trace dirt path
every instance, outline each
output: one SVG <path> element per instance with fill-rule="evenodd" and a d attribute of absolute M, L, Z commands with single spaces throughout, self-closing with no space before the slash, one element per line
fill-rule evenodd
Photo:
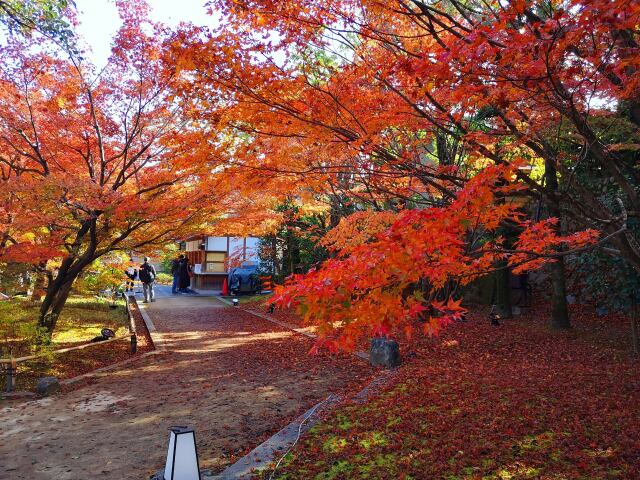
<path fill-rule="evenodd" d="M 201 467 L 217 471 L 279 429 L 295 416 L 332 393 L 364 383 L 372 374 L 366 364 L 350 358 L 309 357 L 310 340 L 247 313 L 223 306 L 206 297 L 170 297 L 161 293 L 157 302 L 146 306 L 167 350 L 162 353 L 143 359 L 127 368 L 109 374 L 80 389 L 50 398 L 22 403 L 0 405 L 0 479 L 30 479 L 83 480 L 97 478 L 144 479 L 163 466 L 168 436 L 167 428 L 172 425 L 190 425 L 196 428 Z"/>

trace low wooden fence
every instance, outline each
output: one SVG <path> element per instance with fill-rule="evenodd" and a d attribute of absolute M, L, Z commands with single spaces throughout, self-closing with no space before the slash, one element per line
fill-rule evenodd
<path fill-rule="evenodd" d="M 0 358 L 0 366 L 3 366 L 6 372 L 6 381 L 5 392 L 14 392 L 19 364 L 27 361 L 49 356 L 57 355 L 63 353 L 103 345 L 128 338 L 130 342 L 130 352 L 133 356 L 137 351 L 137 334 L 136 327 L 133 315 L 131 311 L 131 298 L 127 295 L 122 295 L 125 301 L 129 330 L 129 334 L 111 338 L 111 339 L 83 344 L 78 346 L 64 348 L 56 350 L 22 357 Z"/>

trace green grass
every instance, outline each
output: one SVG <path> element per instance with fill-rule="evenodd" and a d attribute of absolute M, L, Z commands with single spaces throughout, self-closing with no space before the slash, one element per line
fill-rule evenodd
<path fill-rule="evenodd" d="M 93 338 L 101 334 L 103 328 L 112 329 L 118 337 L 128 333 L 128 322 L 124 302 L 120 299 L 113 309 L 111 301 L 90 296 L 71 296 L 68 301 L 58 320 L 50 345 L 36 346 L 39 304 L 20 297 L 0 302 L 0 357 L 18 357 L 36 354 L 41 355 L 18 365 L 17 390 L 33 390 L 39 378 L 45 376 L 55 376 L 62 379 L 74 377 L 128 357 L 129 351 L 129 341 L 125 340 L 59 354 L 52 353 L 59 349 L 89 343 Z M 0 390 L 4 390 L 5 375 L 0 377 Z"/>
<path fill-rule="evenodd" d="M 127 319 L 123 300 L 119 300 L 116 304 L 116 308 L 111 308 L 112 302 L 90 296 L 72 296 L 68 300 L 57 323 L 52 339 L 51 349 L 53 349 L 83 344 L 98 336 L 103 328 L 110 328 L 118 335 L 125 334 L 128 330 Z M 10 342 L 14 347 L 13 356 L 28 355 L 34 346 L 29 334 L 37 327 L 39 304 L 32 302 L 25 298 L 18 297 L 10 300 L 0 302 L 0 345 L 3 351 L 2 355 L 6 355 Z"/>
<path fill-rule="evenodd" d="M 69 300 L 59 320 L 53 336 L 53 342 L 61 344 L 74 343 L 84 343 L 100 334 L 103 328 L 109 328 L 116 332 L 117 336 L 128 334 L 128 326 L 124 303 L 121 299 L 116 302 L 117 308 L 111 308 L 112 302 L 93 298 L 75 297 Z"/>

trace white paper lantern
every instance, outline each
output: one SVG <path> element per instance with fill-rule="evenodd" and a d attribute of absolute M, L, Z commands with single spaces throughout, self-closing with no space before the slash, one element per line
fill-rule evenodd
<path fill-rule="evenodd" d="M 195 433 L 192 428 L 181 426 L 170 427 L 170 435 L 169 444 L 164 474 L 164 480 L 201 480 L 199 469 L 199 465 L 195 437 Z"/>

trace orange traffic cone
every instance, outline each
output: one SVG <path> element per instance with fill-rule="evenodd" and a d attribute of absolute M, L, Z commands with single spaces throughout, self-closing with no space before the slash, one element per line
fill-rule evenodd
<path fill-rule="evenodd" d="M 223 282 L 223 284 L 221 294 L 222 296 L 226 296 L 229 294 L 228 287 L 228 283 L 226 277 Z"/>

